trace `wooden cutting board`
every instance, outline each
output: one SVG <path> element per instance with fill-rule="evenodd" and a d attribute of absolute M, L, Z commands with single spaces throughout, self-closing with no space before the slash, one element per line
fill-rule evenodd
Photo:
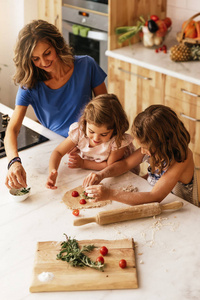
<path fill-rule="evenodd" d="M 77 268 L 70 266 L 67 262 L 56 259 L 56 255 L 60 252 L 60 244 L 62 243 L 49 241 L 45 242 L 38 242 L 37 247 L 34 264 L 32 283 L 30 287 L 30 292 L 40 292 L 63 291 L 93 290 L 116 289 L 131 289 L 138 288 L 137 274 L 136 269 L 134 246 L 134 242 L 133 239 L 124 239 L 120 240 L 115 240 L 111 241 L 105 240 L 90 240 L 78 241 L 80 246 L 84 245 L 93 244 L 97 247 L 87 256 L 94 260 L 100 255 L 99 251 L 100 247 L 105 246 L 107 247 L 109 252 L 104 258 L 105 267 L 104 272 L 86 267 L 84 268 Z M 41 282 L 37 276 L 43 272 L 50 272 L 54 274 L 54 278 L 52 280 L 45 282 Z M 127 262 L 127 266 L 124 270 L 119 267 L 119 261 L 124 258 Z"/>

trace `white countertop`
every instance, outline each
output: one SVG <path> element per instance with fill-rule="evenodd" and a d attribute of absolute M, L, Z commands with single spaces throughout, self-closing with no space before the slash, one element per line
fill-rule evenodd
<path fill-rule="evenodd" d="M 170 58 L 170 53 L 169 48 L 179 43 L 174 38 L 169 32 L 169 36 L 164 40 L 168 50 L 166 54 L 162 52 L 155 53 L 155 48 L 147 48 L 143 46 L 142 42 L 137 43 L 129 46 L 110 51 L 106 51 L 106 55 L 117 59 L 137 65 L 145 68 L 165 74 L 176 78 L 190 82 L 195 84 L 200 85 L 200 61 L 180 62 L 173 62 Z"/>
<path fill-rule="evenodd" d="M 116 300 L 124 298 L 128 300 L 141 300 L 145 299 L 152 300 L 185 300 L 200 299 L 200 283 L 199 279 L 200 259 L 200 245 L 199 241 L 200 231 L 200 212 L 198 208 L 171 194 L 167 196 L 164 203 L 179 199 L 185 204 L 181 210 L 172 212 L 164 212 L 159 216 L 101 226 L 93 223 L 78 227 L 73 226 L 74 217 L 71 212 L 62 201 L 62 197 L 66 191 L 82 184 L 83 179 L 90 171 L 78 169 L 68 169 L 65 163 L 66 159 L 64 156 L 59 170 L 58 189 L 54 191 L 46 189 L 45 185 L 48 172 L 48 161 L 52 150 L 63 138 L 31 120 L 26 118 L 24 124 L 48 137 L 50 141 L 20 152 L 23 164 L 27 172 L 28 182 L 32 189 L 31 196 L 23 202 L 16 203 L 9 199 L 8 191 L 4 184 L 7 167 L 7 158 L 0 159 L 0 230 L 1 234 L 0 243 L 0 294 L 2 300 L 65 299 L 79 299 L 96 300 L 105 299 Z M 115 290 L 39 293 L 30 294 L 29 290 L 37 241 L 64 241 L 63 232 L 79 240 L 88 239 L 114 239 L 133 238 L 136 245 L 136 260 L 138 276 L 139 288 L 128 290 Z M 117 187 L 124 186 L 130 183 L 138 187 L 140 191 L 147 191 L 152 189 L 145 180 L 129 172 L 122 176 L 104 180 L 104 183 Z M 81 216 L 94 216 L 101 210 L 105 210 L 127 206 L 123 204 L 113 202 L 109 205 L 104 207 L 85 210 L 81 210 Z M 0 104 L 0 111 L 10 114 L 11 110 Z"/>

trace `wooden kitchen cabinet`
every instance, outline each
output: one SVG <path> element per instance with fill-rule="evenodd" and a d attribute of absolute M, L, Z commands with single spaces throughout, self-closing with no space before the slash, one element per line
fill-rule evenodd
<path fill-rule="evenodd" d="M 165 105 L 169 106 L 175 111 L 182 121 L 190 134 L 191 140 L 189 145 L 194 154 L 195 168 L 196 166 L 198 180 L 198 184 L 199 200 L 200 198 L 200 86 L 195 84 L 194 84 L 168 76 L 166 76 L 165 99 Z"/>
<path fill-rule="evenodd" d="M 62 0 L 38 0 L 38 19 L 41 19 L 53 24 L 62 32 Z"/>
<path fill-rule="evenodd" d="M 109 93 L 113 93 L 117 95 L 123 107 L 127 114 L 129 122 L 129 128 L 128 132 L 131 133 L 131 129 L 134 119 L 138 113 L 142 111 L 150 105 L 155 104 L 164 104 L 165 79 L 165 75 L 133 64 L 129 63 L 113 58 L 109 57 L 108 60 L 109 67 L 108 72 L 108 89 Z M 145 161 L 141 166 L 140 176 L 145 175 L 147 171 L 147 164 Z"/>
<path fill-rule="evenodd" d="M 165 75 L 133 64 L 129 63 L 113 58 L 109 57 L 108 60 L 109 67 L 108 72 L 108 89 L 109 93 L 113 93 L 117 95 L 121 103 L 127 114 L 130 124 L 130 129 L 136 115 L 150 105 L 155 104 L 164 104 L 165 79 Z"/>

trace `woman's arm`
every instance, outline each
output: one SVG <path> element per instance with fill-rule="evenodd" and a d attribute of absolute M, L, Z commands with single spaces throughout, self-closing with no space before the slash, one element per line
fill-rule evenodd
<path fill-rule="evenodd" d="M 105 84 L 103 81 L 103 83 L 93 89 L 93 92 L 95 97 L 102 94 L 107 94 L 107 89 Z"/>
<path fill-rule="evenodd" d="M 19 133 L 22 123 L 23 120 L 27 110 L 27 106 L 21 106 L 17 105 L 14 111 L 8 126 L 6 130 L 6 134 L 4 140 L 5 149 L 7 157 L 9 162 L 14 158 L 19 156 L 17 148 L 17 137 Z M 27 186 L 26 179 L 26 173 L 21 163 L 20 162 L 16 162 L 11 165 L 7 174 L 5 183 L 8 188 L 18 188 L 25 187 Z"/>
<path fill-rule="evenodd" d="M 97 173 L 91 173 L 84 179 L 83 184 L 85 187 L 93 184 L 97 184 L 101 182 L 104 178 L 112 177 L 121 175 L 126 172 L 137 166 L 141 163 L 144 156 L 141 152 L 140 148 L 135 151 L 135 152 L 125 159 L 116 162 L 108 166 L 99 172 Z"/>

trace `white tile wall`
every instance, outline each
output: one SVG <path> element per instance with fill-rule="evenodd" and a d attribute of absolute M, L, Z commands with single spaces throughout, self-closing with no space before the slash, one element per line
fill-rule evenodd
<path fill-rule="evenodd" d="M 200 0 L 167 0 L 167 16 L 171 18 L 172 20 L 172 30 L 173 32 L 177 32 L 181 31 L 181 27 L 183 22 L 187 20 L 197 13 L 199 13 L 200 14 Z M 194 19 L 196 20 L 200 20 L 200 15 L 199 16 Z"/>

